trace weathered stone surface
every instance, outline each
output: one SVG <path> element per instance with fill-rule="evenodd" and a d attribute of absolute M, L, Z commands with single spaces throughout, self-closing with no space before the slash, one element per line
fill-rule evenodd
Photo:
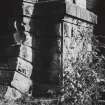
<path fill-rule="evenodd" d="M 73 18 L 69 17 L 70 16 L 66 16 L 62 19 L 64 22 L 73 23 Z"/>
<path fill-rule="evenodd" d="M 20 92 L 13 88 L 9 86 L 8 87 L 7 91 L 4 97 L 5 99 L 10 100 L 15 100 L 21 98 L 21 96 L 22 96 Z"/>
<path fill-rule="evenodd" d="M 29 3 L 23 3 L 23 13 L 24 15 L 32 17 L 34 9 L 34 5 Z"/>
<path fill-rule="evenodd" d="M 63 42 L 63 51 L 64 57 L 63 57 L 65 60 L 65 56 L 67 60 L 69 57 L 69 63 L 70 61 L 72 62 L 76 62 L 77 58 L 80 57 L 84 56 L 84 57 L 88 56 L 88 53 L 89 55 L 92 50 L 91 39 L 91 38 L 93 34 L 92 33 L 92 29 L 90 28 L 82 27 L 81 25 L 79 26 L 64 22 L 64 27 L 63 25 L 64 30 L 64 34 L 62 35 L 64 35 Z M 82 22 L 81 23 L 82 25 Z"/>
<path fill-rule="evenodd" d="M 31 33 L 31 36 L 33 32 L 35 37 L 35 33 L 39 32 L 38 31 L 39 24 L 41 24 L 41 21 L 38 19 L 35 20 L 34 18 L 31 18 L 24 16 L 23 20 L 24 24 L 25 31 Z M 43 24 L 46 22 L 42 21 Z M 45 19 L 44 19 L 45 21 L 47 20 Z"/>
<path fill-rule="evenodd" d="M 31 17 L 33 17 L 40 16 L 38 17 L 42 16 L 49 17 L 53 16 L 56 17 L 60 17 L 64 16 L 65 8 L 65 3 L 63 2 L 50 2 L 36 3 L 35 5 L 30 3 L 23 2 L 23 15 Z"/>
<path fill-rule="evenodd" d="M 23 23 L 26 25 L 30 25 L 31 28 L 34 28 L 31 26 L 35 26 L 36 23 L 41 22 L 39 21 L 41 20 L 32 18 L 25 16 L 23 18 Z"/>
<path fill-rule="evenodd" d="M 8 63 L 9 61 L 8 65 L 10 70 L 16 70 L 27 77 L 30 77 L 31 76 L 33 67 L 31 63 L 27 62 L 27 61 L 22 59 L 22 58 L 16 57 L 18 58 L 16 58 L 9 59 Z"/>
<path fill-rule="evenodd" d="M 68 2 L 66 4 L 66 13 L 73 16 L 76 16 L 77 10 L 77 6 L 74 4 L 72 4 Z"/>
<path fill-rule="evenodd" d="M 89 24 L 83 22 L 79 20 L 79 21 L 70 20 L 70 21 L 69 23 L 67 19 L 63 24 L 63 74 L 64 72 L 63 76 L 71 80 L 72 81 L 75 76 L 74 73 L 75 72 L 74 69 L 76 69 L 73 64 L 75 64 L 77 62 L 84 63 L 84 64 L 88 62 L 92 62 L 92 46 L 91 41 L 93 34 L 93 30 L 92 28 L 93 26 Z M 68 72 L 68 76 L 67 74 Z"/>
<path fill-rule="evenodd" d="M 64 71 L 63 76 L 65 75 L 65 72 L 68 72 L 73 73 L 74 71 L 74 70 L 71 63 L 72 61 L 72 57 L 71 59 L 70 54 L 63 54 L 63 59 L 64 57 L 63 62 L 63 71 L 64 69 L 63 73 Z"/>
<path fill-rule="evenodd" d="M 31 31 L 33 30 L 33 32 L 26 32 L 25 31 L 26 39 L 24 42 L 24 45 L 31 47 L 34 49 L 36 50 L 34 51 L 39 51 L 40 49 L 40 47 L 39 47 L 42 41 L 44 41 L 46 39 L 47 41 L 46 37 L 47 35 L 49 40 L 53 40 L 53 38 L 57 37 L 58 41 L 60 37 L 61 38 L 63 34 L 62 33 L 61 29 L 63 24 L 61 23 L 63 22 L 59 23 L 52 23 L 52 22 L 49 24 L 53 24 L 48 26 L 48 21 L 47 24 L 44 20 L 44 22 L 41 22 L 37 21 L 34 26 L 35 28 L 32 27 Z M 49 32 L 46 31 L 50 30 L 49 31 Z M 52 34 L 51 32 L 52 29 Z"/>
<path fill-rule="evenodd" d="M 74 1 L 72 0 L 65 0 L 65 2 L 74 3 Z"/>
<path fill-rule="evenodd" d="M 77 5 L 82 8 L 86 9 L 86 0 L 75 0 L 76 5 Z"/>
<path fill-rule="evenodd" d="M 89 22 L 95 24 L 93 23 L 97 24 L 97 16 L 93 13 L 85 9 L 81 8 L 78 6 L 74 4 L 67 2 L 66 3 L 66 14 L 73 16 L 76 18 L 78 18 Z"/>
<path fill-rule="evenodd" d="M 29 24 L 25 24 L 27 25 L 24 25 L 25 31 L 30 32 L 32 29 Z M 33 31 L 35 31 L 34 29 Z"/>
<path fill-rule="evenodd" d="M 24 0 L 24 1 L 32 3 L 38 3 L 49 2 L 53 2 L 60 1 L 60 2 L 65 0 Z"/>
<path fill-rule="evenodd" d="M 79 7 L 77 9 L 77 10 L 81 10 L 76 12 L 78 13 L 79 11 L 80 14 L 80 18 L 85 20 L 88 21 L 89 19 L 88 20 L 88 15 L 89 15 L 91 14 L 90 13 L 81 8 L 82 9 L 78 9 Z M 90 19 L 90 21 L 94 23 L 94 21 L 91 21 Z M 89 13 L 89 14 L 88 14 L 88 13 Z"/>
<path fill-rule="evenodd" d="M 39 1 L 37 0 L 23 0 L 23 1 L 31 3 L 37 3 Z"/>
<path fill-rule="evenodd" d="M 35 51 L 38 51 L 38 47 L 40 43 L 39 38 L 35 38 L 37 37 L 37 33 L 33 33 L 25 32 L 26 38 L 26 39 L 23 43 L 24 45 L 32 48 L 33 49 L 33 53 Z M 36 53 L 32 54 L 34 55 Z"/>
<path fill-rule="evenodd" d="M 32 63 L 35 56 L 34 50 L 30 47 L 23 45 L 22 44 L 20 48 L 20 52 L 19 56 L 24 59 Z"/>
<path fill-rule="evenodd" d="M 92 21 L 90 22 L 97 23 L 97 16 L 93 14 L 95 13 L 90 12 L 89 14 L 89 18 L 88 19 Z M 88 10 L 88 12 L 89 12 L 89 11 Z"/>
<path fill-rule="evenodd" d="M 63 20 L 65 22 L 69 24 L 70 22 L 70 24 L 74 24 L 78 26 L 79 27 L 80 26 L 85 28 L 89 28 L 89 29 L 93 30 L 93 25 L 83 21 L 76 19 L 66 16 L 65 16 Z"/>
<path fill-rule="evenodd" d="M 36 30 L 36 26 L 35 28 L 36 24 L 38 24 L 39 19 L 38 21 L 36 20 L 35 22 L 35 19 L 24 16 L 23 19 L 24 26 L 25 30 L 25 34 L 27 35 L 26 31 L 27 32 L 34 32 L 35 34 Z M 31 33 L 30 34 L 31 36 Z"/>
<path fill-rule="evenodd" d="M 63 76 L 64 80 L 63 81 L 64 88 L 65 93 L 68 93 L 72 91 L 70 90 L 76 90 L 76 92 L 70 94 L 72 95 L 69 96 L 73 97 L 71 96 L 77 92 L 77 91 L 82 93 L 81 89 L 82 90 L 84 90 L 85 93 L 86 91 L 86 90 L 82 88 L 85 88 L 84 87 L 88 89 L 84 80 L 87 79 L 87 78 L 89 74 L 89 79 L 91 78 L 90 73 L 86 73 L 87 71 L 92 73 L 93 69 L 91 69 L 89 64 L 93 63 L 92 62 L 93 57 L 92 41 L 93 33 L 93 29 L 94 25 L 90 24 L 88 20 L 88 22 L 86 22 L 82 20 L 71 18 L 69 16 L 64 18 L 63 27 L 63 50 L 62 54 L 63 70 Z M 84 76 L 83 78 L 83 76 L 85 72 L 86 77 Z M 83 15 L 80 16 L 84 16 L 85 13 L 85 11 Z M 89 86 L 91 84 L 90 82 Z M 79 87 L 79 89 L 76 88 Z M 84 18 L 86 19 L 85 16 Z M 93 75 L 92 76 L 94 79 Z M 81 97 L 81 94 L 80 95 Z"/>
<path fill-rule="evenodd" d="M 13 80 L 11 83 L 11 85 L 23 93 L 24 93 L 28 92 L 31 85 L 32 85 L 32 81 L 28 78 L 27 78 L 19 73 L 17 72 L 15 72 Z"/>
<path fill-rule="evenodd" d="M 30 24 L 30 23 L 32 20 L 33 19 L 25 16 L 23 18 L 23 23 L 26 24 Z"/>
<path fill-rule="evenodd" d="M 32 37 L 31 33 L 25 32 L 26 38 L 27 39 L 23 42 L 24 44 L 25 45 L 30 47 L 34 47 L 33 42 L 33 35 Z"/>
<path fill-rule="evenodd" d="M 29 78 L 31 76 L 33 68 L 32 64 L 31 64 L 28 62 L 20 58 L 18 58 L 18 63 L 16 69 L 16 70 L 25 76 Z"/>
<path fill-rule="evenodd" d="M 62 30 L 63 22 L 59 22 L 61 23 L 57 23 L 54 25 L 54 29 L 56 33 L 58 38 L 61 38 L 63 35 Z"/>
<path fill-rule="evenodd" d="M 22 43 L 25 39 L 25 37 L 24 32 L 20 32 L 22 33 L 18 32 L 21 30 L 18 31 L 13 34 L 13 35 L 15 43 L 19 44 L 18 45 L 22 44 Z"/>
<path fill-rule="evenodd" d="M 23 16 L 24 14 L 23 20 L 25 31 L 26 38 L 20 48 L 20 54 L 16 64 L 15 67 L 17 71 L 16 71 L 12 82 L 11 85 L 16 88 L 20 91 L 24 93 L 28 92 L 30 87 L 32 84 L 31 82 L 33 81 L 33 86 L 35 86 L 35 81 L 38 81 L 42 86 L 43 87 L 48 89 L 49 88 L 50 88 L 49 82 L 52 86 L 59 85 L 59 82 L 61 78 L 62 68 L 64 71 L 70 71 L 71 74 L 73 71 L 72 63 L 75 63 L 77 59 L 82 60 L 80 59 L 85 57 L 85 59 L 92 50 L 91 41 L 91 35 L 94 33 L 91 33 L 93 29 L 93 25 L 88 24 L 89 22 L 94 24 L 95 22 L 96 24 L 96 15 L 95 15 L 84 9 L 82 9 L 86 7 L 85 2 L 87 0 L 84 0 L 81 5 L 79 0 L 76 2 L 79 6 L 72 4 L 74 0 L 66 0 L 66 2 L 65 3 L 60 0 L 24 0 L 23 3 Z M 31 77 L 33 73 L 32 81 L 30 79 L 30 75 Z M 59 20 L 62 19 L 62 22 L 57 20 Z M 80 8 L 82 4 L 83 8 Z M 64 18 L 64 14 L 68 14 L 65 16 Z M 82 21 L 78 20 L 80 19 L 84 21 Z M 33 63 L 33 65 L 30 64 Z M 44 90 L 46 89 L 41 89 Z"/>

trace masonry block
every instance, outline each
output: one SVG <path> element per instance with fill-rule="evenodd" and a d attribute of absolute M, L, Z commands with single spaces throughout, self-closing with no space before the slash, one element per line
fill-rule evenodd
<path fill-rule="evenodd" d="M 34 50 L 30 47 L 23 45 L 22 44 L 20 48 L 20 52 L 19 56 L 25 60 L 30 62 L 31 63 L 32 63 L 35 56 Z"/>
<path fill-rule="evenodd" d="M 23 0 L 23 1 L 31 3 L 37 3 L 39 1 L 37 0 Z"/>
<path fill-rule="evenodd" d="M 93 23 L 97 23 L 97 16 L 93 14 L 95 13 L 90 12 L 90 14 L 88 19 L 90 19 Z"/>
<path fill-rule="evenodd" d="M 31 76 L 33 68 L 32 64 L 20 58 L 18 58 L 18 63 L 16 69 L 16 71 L 20 72 L 22 74 L 28 78 Z"/>
<path fill-rule="evenodd" d="M 64 15 L 65 9 L 65 3 L 63 2 L 49 2 L 37 3 L 34 5 L 30 3 L 23 2 L 23 15 L 31 17 L 42 17 L 40 16 L 44 17 L 42 16 L 47 17 L 53 17 L 51 16 L 56 17 L 62 17 Z"/>
<path fill-rule="evenodd" d="M 21 98 L 22 94 L 17 90 L 9 86 L 8 85 L 7 91 L 4 97 L 5 99 L 10 100 L 15 100 Z"/>
<path fill-rule="evenodd" d="M 27 16 L 30 16 L 30 18 L 33 14 L 34 9 L 34 5 L 29 3 L 23 3 L 23 14 Z"/>
<path fill-rule="evenodd" d="M 76 26 L 76 24 L 72 24 L 67 22 L 62 23 L 64 24 L 63 27 L 64 32 L 63 35 L 64 36 L 63 41 L 63 54 L 69 55 L 68 58 L 71 57 L 71 61 L 70 59 L 69 61 L 75 62 L 77 58 L 79 53 L 80 53 L 80 55 L 82 50 L 84 54 L 87 53 L 87 54 L 91 52 L 92 50 L 91 42 L 91 38 L 93 33 L 92 34 L 91 24 L 89 29 L 89 26 L 86 27 L 86 23 L 85 25 L 84 22 L 81 22 L 77 24 Z M 84 43 L 84 39 L 86 38 L 86 40 Z M 85 48 L 85 49 L 82 48 L 86 47 Z M 79 24 L 79 26 L 77 25 Z M 87 44 L 84 44 L 85 43 Z"/>
<path fill-rule="evenodd" d="M 63 66 L 64 74 L 63 75 L 67 74 L 64 72 L 69 72 L 71 75 L 74 71 L 74 70 L 71 63 L 72 61 L 70 55 L 71 54 L 63 54 Z"/>
<path fill-rule="evenodd" d="M 25 16 L 23 18 L 23 23 L 26 24 L 30 24 L 30 23 L 32 20 L 33 19 Z"/>
<path fill-rule="evenodd" d="M 33 55 L 35 55 L 35 53 L 33 52 L 38 50 L 38 47 L 40 43 L 39 38 L 36 38 L 38 35 L 37 31 L 36 33 L 32 33 L 26 32 L 25 31 L 26 39 L 23 43 L 23 45 L 28 46 L 26 47 L 30 47 L 34 50 L 31 51 L 34 53 Z M 34 59 L 34 56 L 33 57 Z"/>
<path fill-rule="evenodd" d="M 80 18 L 88 21 L 88 16 L 89 14 L 87 14 L 87 11 L 84 10 L 83 8 L 80 9 L 80 11 L 77 11 L 77 12 L 80 12 Z M 79 9 L 78 10 L 79 10 Z"/>
<path fill-rule="evenodd" d="M 73 3 L 73 0 L 65 0 L 65 2 L 69 3 Z"/>
<path fill-rule="evenodd" d="M 32 30 L 29 24 L 25 25 L 24 24 L 25 31 L 30 32 Z M 35 31 L 34 29 L 33 31 Z"/>
<path fill-rule="evenodd" d="M 27 61 L 22 59 L 23 58 L 16 57 L 18 58 L 12 58 L 8 60 L 8 68 L 11 70 L 20 72 L 20 73 L 29 78 L 31 76 L 33 68 L 32 64 Z"/>
<path fill-rule="evenodd" d="M 23 93 L 27 93 L 29 91 L 31 84 L 32 86 L 32 81 L 28 78 L 27 78 L 19 73 L 17 72 L 15 72 L 13 79 L 11 83 L 11 85 Z"/>
<path fill-rule="evenodd" d="M 66 13 L 73 16 L 76 16 L 77 12 L 77 6 L 74 4 L 72 4 L 68 2 L 66 2 Z"/>
<path fill-rule="evenodd" d="M 49 2 L 53 2 L 60 1 L 60 2 L 65 0 L 24 0 L 24 1 L 32 3 L 38 3 Z"/>
<path fill-rule="evenodd" d="M 22 43 L 25 45 L 31 47 L 33 47 L 33 37 L 29 32 L 25 32 L 26 38 L 26 40 Z"/>
<path fill-rule="evenodd" d="M 77 5 L 82 8 L 86 9 L 86 0 L 75 0 L 76 5 Z"/>
<path fill-rule="evenodd" d="M 97 24 L 97 16 L 93 13 L 85 9 L 78 6 L 78 5 L 67 2 L 66 3 L 66 13 L 67 15 L 74 16 L 76 18 L 83 19 L 81 20 L 87 21 L 93 24 Z"/>

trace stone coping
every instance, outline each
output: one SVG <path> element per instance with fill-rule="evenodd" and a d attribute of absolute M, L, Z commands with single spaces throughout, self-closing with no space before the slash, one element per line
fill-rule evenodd
<path fill-rule="evenodd" d="M 96 15 L 92 12 L 91 12 L 86 9 L 80 7 L 75 4 L 74 4 L 67 2 L 66 3 L 66 15 L 69 15 L 75 17 L 73 18 L 77 18 L 91 23 L 96 24 L 97 24 L 97 15 Z"/>
<path fill-rule="evenodd" d="M 31 17 L 35 17 L 37 16 L 42 17 L 46 17 L 46 18 L 50 16 L 53 17 L 51 16 L 56 16 L 54 17 L 59 16 L 57 17 L 62 16 L 63 19 L 63 16 L 67 15 L 69 18 L 69 16 L 73 16 L 73 18 L 77 18 L 81 20 L 83 20 L 89 22 L 93 24 L 97 24 L 97 15 L 96 15 L 92 12 L 91 12 L 86 9 L 82 8 L 75 4 L 68 2 L 64 2 L 64 0 L 58 1 L 60 0 L 52 0 L 50 1 L 46 0 L 48 1 L 44 0 L 46 1 L 42 0 L 40 3 L 40 1 L 36 2 L 33 2 L 36 0 L 24 0 L 24 3 L 22 3 L 26 6 L 24 8 L 25 12 L 27 9 L 25 9 L 29 6 L 34 8 L 34 12 L 33 15 L 24 13 L 24 15 Z"/>
<path fill-rule="evenodd" d="M 35 3 L 31 3 L 27 2 L 24 1 L 22 6 L 23 10 L 23 15 L 26 16 L 33 18 L 41 18 L 46 17 L 44 18 L 49 18 L 49 17 L 53 19 L 54 18 L 58 17 L 58 18 L 62 17 L 62 19 L 65 13 L 65 2 L 60 2 L 56 1 L 52 2 L 44 2 L 40 3 L 40 2 Z"/>
<path fill-rule="evenodd" d="M 64 2 L 66 0 L 23 0 L 23 1 L 31 3 L 42 3 L 55 2 Z"/>

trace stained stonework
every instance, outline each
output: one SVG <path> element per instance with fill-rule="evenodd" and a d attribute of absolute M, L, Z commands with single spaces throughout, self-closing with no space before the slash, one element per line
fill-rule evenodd
<path fill-rule="evenodd" d="M 76 5 L 80 6 L 82 8 L 86 9 L 86 0 L 75 0 Z"/>
<path fill-rule="evenodd" d="M 64 3 L 58 2 L 51 2 L 53 3 L 48 2 L 44 2 L 44 4 L 37 3 L 36 2 L 36 7 L 34 7 L 35 4 L 33 3 L 29 3 L 25 1 L 23 3 L 23 15 L 24 13 L 23 22 L 22 26 L 23 25 L 25 29 L 24 32 L 23 32 L 26 37 L 22 44 L 21 42 L 20 45 L 19 54 L 17 58 L 13 58 L 8 61 L 12 61 L 12 59 L 14 59 L 12 64 L 10 63 L 11 69 L 12 67 L 15 71 L 12 82 L 11 81 L 11 86 L 18 90 L 18 91 L 22 93 L 27 94 L 30 89 L 31 86 L 33 86 L 33 96 L 37 94 L 34 94 L 34 91 L 37 91 L 37 88 L 39 89 L 38 94 L 42 93 L 40 92 L 46 92 L 50 90 L 48 89 L 53 89 L 53 90 L 60 85 L 61 71 L 61 60 L 62 54 L 61 56 L 62 49 L 61 38 L 62 40 L 61 22 L 59 22 L 59 18 L 57 17 L 62 17 L 59 15 L 63 15 L 64 11 L 64 8 L 62 8 L 61 10 L 62 5 L 64 7 Z M 48 13 L 50 13 L 46 7 L 47 6 L 49 6 L 50 11 L 51 9 L 51 13 L 52 17 L 54 14 L 54 18 L 51 18 L 49 14 L 49 19 L 47 19 Z M 54 12 L 55 10 L 54 6 L 58 7 L 59 8 L 58 11 Z M 43 19 L 40 17 L 36 19 L 35 20 L 35 16 L 41 16 L 44 18 Z M 8 93 L 11 91 L 13 90 L 9 88 L 6 94 L 10 94 Z M 50 8 L 50 5 L 54 5 L 52 6 Z M 44 89 L 42 89 L 43 87 L 44 85 Z M 40 85 L 37 84 L 42 84 Z"/>
<path fill-rule="evenodd" d="M 65 76 L 68 72 L 70 76 L 71 75 L 75 72 L 74 66 L 76 66 L 76 63 L 79 62 L 82 64 L 83 62 L 83 64 L 87 64 L 88 62 L 91 63 L 92 61 L 92 45 L 93 29 L 93 25 L 90 24 L 76 19 L 73 19 L 69 18 L 73 21 L 70 22 L 66 20 L 65 22 L 64 20 L 63 27 L 63 64 L 64 78 Z M 74 77 L 73 78 L 68 76 L 71 80 L 71 82 Z"/>
<path fill-rule="evenodd" d="M 21 93 L 17 90 L 8 86 L 7 90 L 8 92 L 7 91 L 4 97 L 9 100 L 15 100 L 21 97 Z"/>
<path fill-rule="evenodd" d="M 24 45 L 23 44 L 20 48 L 20 52 L 19 56 L 27 61 L 32 62 L 34 58 L 33 56 L 34 52 L 35 51 L 31 49 L 31 48 Z"/>
<path fill-rule="evenodd" d="M 32 73 L 33 68 L 32 64 L 24 60 L 25 59 L 18 58 L 18 62 L 16 67 L 16 71 L 20 73 L 29 78 L 30 78 L 30 77 Z"/>
<path fill-rule="evenodd" d="M 12 86 L 19 90 L 23 93 L 24 93 L 28 92 L 30 87 L 32 84 L 31 80 L 29 79 L 17 72 L 15 72 L 14 77 L 11 83 Z"/>
<path fill-rule="evenodd" d="M 87 55 L 88 57 L 88 55 L 92 50 L 91 40 L 93 33 L 93 28 L 86 23 L 75 19 L 72 19 L 72 23 L 70 23 L 67 21 L 64 22 L 64 32 L 63 36 L 64 34 L 63 43 L 63 51 L 64 55 L 69 54 L 70 60 L 69 58 L 69 63 L 71 60 L 73 64 L 74 61 L 75 63 L 77 59 L 83 60 L 83 57 L 85 60 Z"/>
<path fill-rule="evenodd" d="M 65 78 L 71 79 L 71 83 L 76 81 L 74 81 L 76 77 L 75 70 L 76 72 L 75 66 L 74 66 L 78 61 L 84 64 L 88 62 L 92 62 L 92 56 L 91 54 L 92 50 L 92 46 L 93 28 L 94 26 L 97 22 L 97 16 L 94 14 L 84 9 L 77 5 L 72 3 L 73 1 L 66 0 L 66 2 L 58 0 L 42 0 L 38 1 L 32 0 L 24 0 L 22 3 L 23 15 L 21 24 L 24 29 L 21 33 L 18 33 L 19 29 L 17 31 L 18 35 L 25 35 L 25 38 L 19 43 L 19 53 L 8 60 L 8 65 L 11 70 L 13 70 L 13 77 L 10 84 L 12 85 L 8 87 L 7 94 L 6 92 L 5 96 L 8 100 L 9 96 L 13 98 L 14 99 L 19 98 L 23 95 L 21 94 L 28 95 L 29 95 L 30 88 L 32 92 L 32 96 L 36 97 L 48 96 L 52 96 L 52 95 L 56 97 L 60 94 L 63 87 L 66 92 L 67 90 L 66 85 L 67 82 Z M 16 92 L 16 97 L 12 94 Z M 7 76 L 7 78 L 11 78 L 8 75 Z M 72 83 L 70 86 L 73 87 Z M 68 75 L 65 74 L 70 74 Z"/>

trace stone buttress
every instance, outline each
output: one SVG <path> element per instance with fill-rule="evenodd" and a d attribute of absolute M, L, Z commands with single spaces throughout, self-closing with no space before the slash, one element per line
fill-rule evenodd
<path fill-rule="evenodd" d="M 13 77 L 11 84 L 8 88 L 7 92 L 4 97 L 10 97 L 10 93 L 12 94 L 14 90 L 17 95 L 16 99 L 17 98 L 21 97 L 22 94 L 28 95 L 32 94 L 31 95 L 35 97 L 48 96 L 58 96 L 65 85 L 65 82 L 63 78 L 64 77 L 66 72 L 68 71 L 73 72 L 72 63 L 75 63 L 78 58 L 80 61 L 83 56 L 88 56 L 92 50 L 91 41 L 91 39 L 93 35 L 93 30 L 94 26 L 97 22 L 97 16 L 93 13 L 87 10 L 86 9 L 86 3 L 87 2 L 81 3 L 77 0 L 76 4 L 74 4 L 72 0 L 65 0 L 67 1 L 59 0 L 23 0 L 22 6 L 23 12 L 22 19 L 22 23 L 21 23 L 24 28 L 25 40 L 20 44 L 19 48 L 19 52 L 18 56 L 14 57 L 11 59 L 9 59 L 9 64 L 15 69 Z M 91 57 L 88 59 L 91 61 Z M 12 96 L 15 98 L 13 95 Z"/>

